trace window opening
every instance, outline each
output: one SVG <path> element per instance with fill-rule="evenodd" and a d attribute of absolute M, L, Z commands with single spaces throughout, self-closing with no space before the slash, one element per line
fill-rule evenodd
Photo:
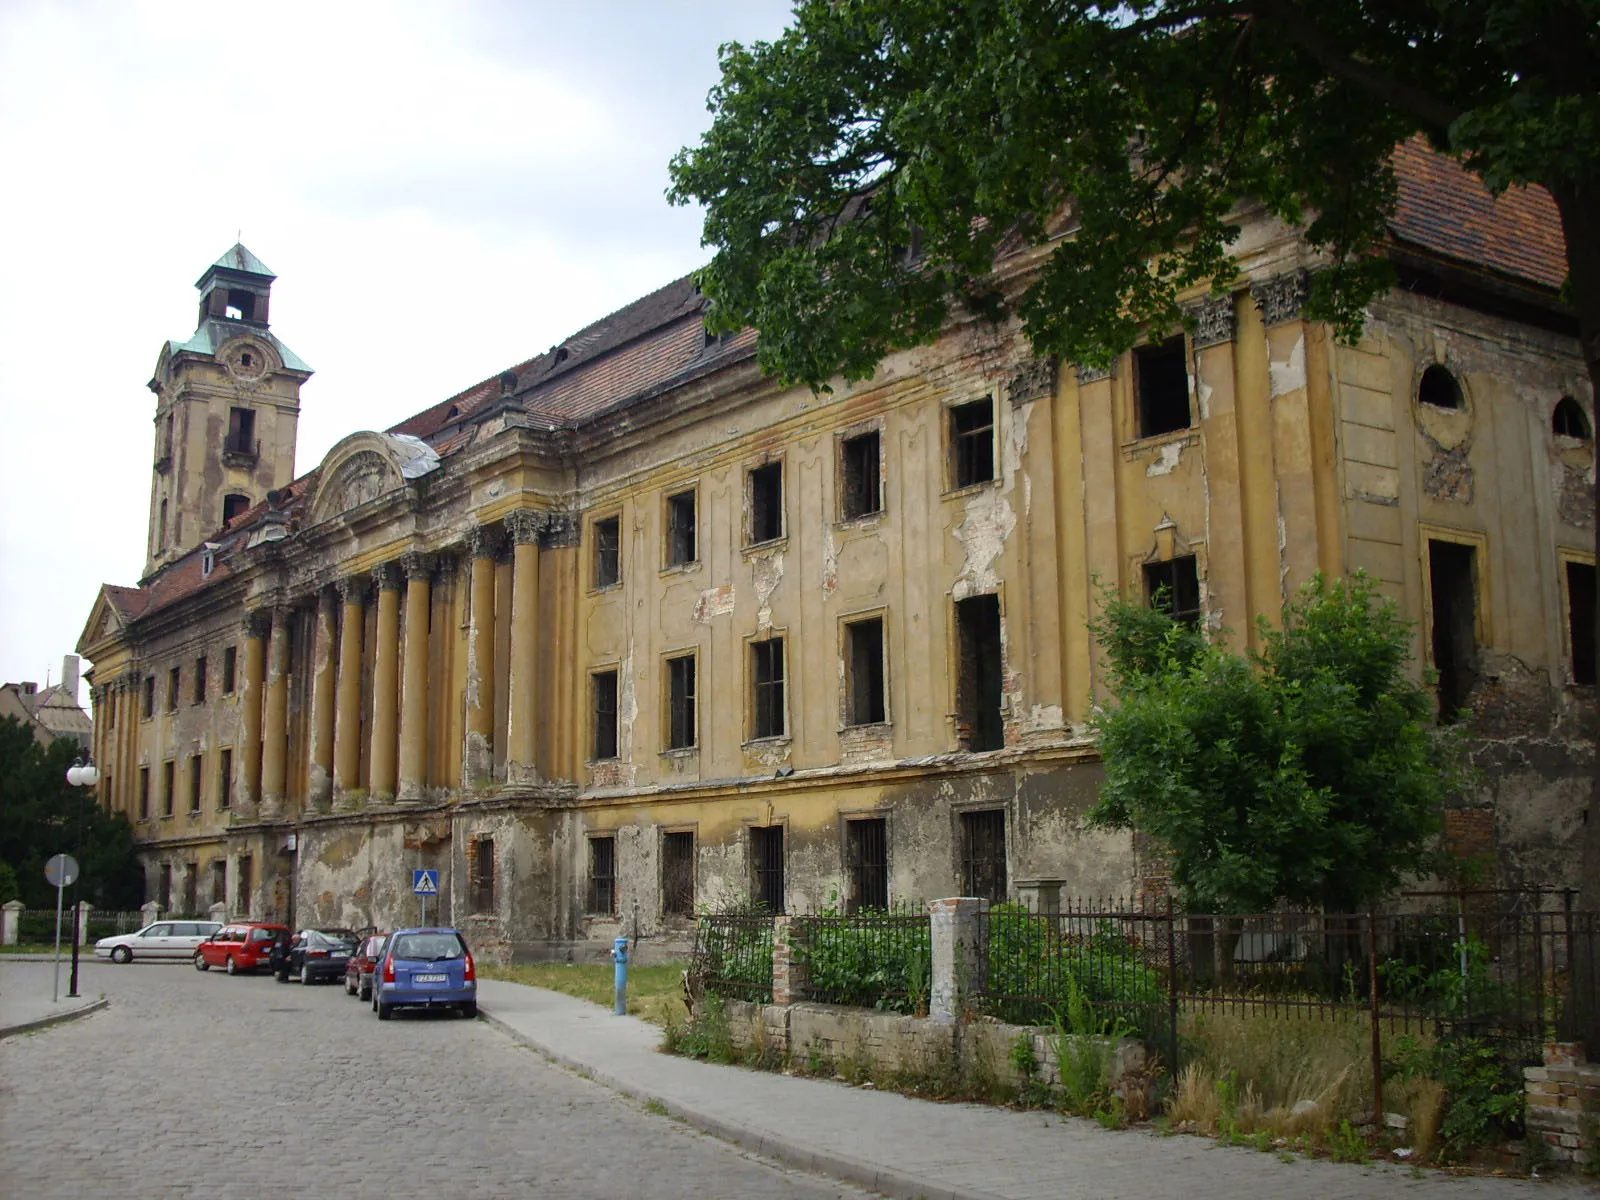
<path fill-rule="evenodd" d="M 1573 683 L 1592 686 L 1597 680 L 1596 629 L 1596 566 L 1589 564 L 1569 561 L 1565 564 L 1567 589 L 1569 637 Z"/>
<path fill-rule="evenodd" d="M 755 738 L 782 737 L 786 730 L 784 683 L 784 643 L 782 638 L 773 638 L 752 643 L 754 728 L 752 733 Z"/>
<path fill-rule="evenodd" d="M 959 659 L 957 694 L 958 741 L 961 748 L 970 751 L 982 751 L 1003 748 L 1004 732 L 1001 710 L 1002 688 L 1002 658 L 998 596 L 987 594 L 958 601 L 956 605 Z"/>
<path fill-rule="evenodd" d="M 189 760 L 189 810 L 191 814 L 197 814 L 201 811 L 203 759 L 198 755 L 192 755 Z"/>
<path fill-rule="evenodd" d="M 848 911 L 854 912 L 864 909 L 887 909 L 889 904 L 886 844 L 886 819 L 876 818 L 847 821 L 846 826 L 849 882 Z"/>
<path fill-rule="evenodd" d="M 230 694 L 235 690 L 236 682 L 237 650 L 231 646 L 224 648 L 222 680 L 222 690 L 224 694 Z"/>
<path fill-rule="evenodd" d="M 667 748 L 673 750 L 691 748 L 697 744 L 696 709 L 696 658 L 692 654 L 668 660 L 668 733 Z"/>
<path fill-rule="evenodd" d="M 170 818 L 174 812 L 175 764 L 173 760 L 168 760 L 163 763 L 162 782 L 162 816 Z"/>
<path fill-rule="evenodd" d="M 785 911 L 784 848 L 784 831 L 782 826 L 750 828 L 750 839 L 752 870 L 752 899 L 769 913 L 782 915 Z"/>
<path fill-rule="evenodd" d="M 178 709 L 181 677 L 181 667 L 173 666 L 169 671 L 169 676 L 166 703 L 167 712 L 174 712 Z"/>
<path fill-rule="evenodd" d="M 617 688 L 617 672 L 613 670 L 594 673 L 592 677 L 594 724 L 593 756 L 595 760 L 615 759 L 618 753 Z"/>
<path fill-rule="evenodd" d="M 993 904 L 1006 901 L 1008 889 L 1006 854 L 1005 815 L 1003 809 L 961 813 L 962 881 L 963 895 L 987 899 Z"/>
<path fill-rule="evenodd" d="M 250 507 L 250 499 L 246 494 L 230 493 L 223 498 L 222 520 L 224 527 Z"/>
<path fill-rule="evenodd" d="M 667 501 L 668 531 L 668 566 L 681 565 L 697 561 L 697 517 L 696 494 L 692 489 L 669 497 Z"/>
<path fill-rule="evenodd" d="M 250 856 L 241 856 L 238 860 L 235 911 L 240 918 L 247 916 L 251 907 L 251 894 L 253 889 L 252 872 L 252 860 Z"/>
<path fill-rule="evenodd" d="M 139 819 L 144 820 L 148 819 L 150 815 L 150 793 L 151 787 L 149 767 L 139 767 L 139 805 L 138 809 Z"/>
<path fill-rule="evenodd" d="M 1201 609 L 1196 557 L 1191 555 L 1143 565 L 1145 599 L 1147 606 L 1166 613 L 1176 621 L 1198 629 L 1201 613 Z"/>
<path fill-rule="evenodd" d="M 495 844 L 493 838 L 478 838 L 472 843 L 470 885 L 472 911 L 478 913 L 493 913 L 496 909 L 496 873 Z"/>
<path fill-rule="evenodd" d="M 226 903 L 226 861 L 222 859 L 216 859 L 211 862 L 211 901 L 212 905 Z"/>
<path fill-rule="evenodd" d="M 1446 409 L 1460 409 L 1462 405 L 1462 394 L 1456 377 L 1444 366 L 1436 364 L 1425 369 L 1419 385 L 1419 402 L 1433 406 Z"/>
<path fill-rule="evenodd" d="M 994 480 L 995 475 L 994 464 L 994 419 L 992 398 L 986 397 L 980 400 L 952 407 L 950 411 L 950 439 L 952 459 L 952 484 L 956 489 Z"/>
<path fill-rule="evenodd" d="M 254 428 L 255 414 L 251 409 L 230 407 L 227 441 L 224 448 L 226 452 L 242 455 L 250 455 L 254 454 L 255 440 Z"/>
<path fill-rule="evenodd" d="M 750 539 L 752 543 L 760 543 L 777 539 L 783 536 L 783 511 L 782 462 L 773 462 L 749 471 L 751 506 L 751 520 Z"/>
<path fill-rule="evenodd" d="M 1137 347 L 1133 352 L 1134 382 L 1138 405 L 1138 437 L 1147 438 L 1191 427 L 1192 422 L 1189 399 L 1189 388 L 1185 339 L 1181 334 L 1160 342 Z"/>
<path fill-rule="evenodd" d="M 1430 539 L 1428 544 L 1432 616 L 1432 645 L 1434 665 L 1438 678 L 1439 719 L 1443 722 L 1455 722 L 1476 682 L 1477 668 L 1476 624 L 1476 573 L 1475 550 L 1469 545 Z"/>
<path fill-rule="evenodd" d="M 141 708 L 142 717 L 148 719 L 153 716 L 154 706 L 155 680 L 153 674 L 144 678 L 142 685 Z"/>
<path fill-rule="evenodd" d="M 691 832 L 668 832 L 663 835 L 662 851 L 663 871 L 663 912 L 669 915 L 693 916 L 695 897 L 695 834 Z"/>
<path fill-rule="evenodd" d="M 616 912 L 615 838 L 610 836 L 589 838 L 590 856 L 590 886 L 588 911 L 592 914 L 611 915 Z"/>
<path fill-rule="evenodd" d="M 184 903 L 183 914 L 190 916 L 198 915 L 198 865 L 193 862 L 187 862 L 183 867 L 184 883 L 183 887 Z M 180 933 L 193 933 L 193 925 L 179 930 Z"/>
<path fill-rule="evenodd" d="M 192 700 L 193 704 L 203 704 L 206 699 L 208 680 L 208 664 L 206 656 L 201 656 L 196 659 Z"/>
<path fill-rule="evenodd" d="M 1554 434 L 1587 441 L 1592 439 L 1592 431 L 1588 418 L 1581 406 L 1573 397 L 1563 396 L 1553 412 L 1552 427 Z"/>
<path fill-rule="evenodd" d="M 218 778 L 218 810 L 228 810 L 231 806 L 233 787 L 233 753 L 230 747 L 220 750 Z"/>
<path fill-rule="evenodd" d="M 159 892 L 161 912 L 170 912 L 172 907 L 172 868 L 170 864 L 163 863 L 160 868 Z"/>
<path fill-rule="evenodd" d="M 595 539 L 594 586 L 600 588 L 614 586 L 620 582 L 620 517 L 613 516 L 594 522 Z"/>
<path fill-rule="evenodd" d="M 881 512 L 880 437 L 878 431 L 843 440 L 841 448 L 844 477 L 842 516 L 847 520 L 868 516 Z"/>
<path fill-rule="evenodd" d="M 164 549 L 167 543 L 167 532 L 168 500 L 164 497 L 160 503 L 159 511 L 157 549 Z"/>
<path fill-rule="evenodd" d="M 848 647 L 847 704 L 849 725 L 881 724 L 886 718 L 884 656 L 884 629 L 881 617 L 850 623 L 846 628 Z"/>
<path fill-rule="evenodd" d="M 255 303 L 256 298 L 253 293 L 240 289 L 228 289 L 226 315 L 233 319 L 248 321 L 254 320 Z"/>

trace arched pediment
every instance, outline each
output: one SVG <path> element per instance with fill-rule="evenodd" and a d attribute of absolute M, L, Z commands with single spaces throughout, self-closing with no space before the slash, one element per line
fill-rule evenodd
<path fill-rule="evenodd" d="M 403 435 L 364 432 L 349 436 L 335 445 L 324 458 L 310 507 L 309 525 L 314 526 L 405 487 L 408 481 L 437 469 L 440 458 L 430 446 L 416 438 Z"/>

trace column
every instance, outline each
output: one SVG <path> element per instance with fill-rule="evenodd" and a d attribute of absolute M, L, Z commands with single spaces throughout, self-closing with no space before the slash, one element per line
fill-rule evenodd
<path fill-rule="evenodd" d="M 1193 341 L 1198 394 L 1208 400 L 1200 414 L 1203 429 L 1207 524 L 1203 580 L 1206 622 L 1219 622 L 1233 649 L 1242 650 L 1257 637 L 1247 575 L 1248 545 L 1253 533 L 1246 523 L 1243 477 L 1250 465 L 1243 462 L 1249 430 L 1242 430 L 1234 368 L 1235 311 L 1233 297 L 1209 298 L 1188 308 L 1196 322 Z"/>
<path fill-rule="evenodd" d="M 466 744 L 462 785 L 470 787 L 492 782 L 495 679 L 495 564 L 500 538 L 490 530 L 480 526 L 469 532 L 467 543 L 471 562 L 466 699 Z"/>
<path fill-rule="evenodd" d="M 373 585 L 377 592 L 377 622 L 372 709 L 372 737 L 370 759 L 370 791 L 374 798 L 393 798 L 396 788 L 396 775 L 399 630 L 399 572 L 394 564 L 385 564 L 372 569 Z"/>
<path fill-rule="evenodd" d="M 337 709 L 335 729 L 333 793 L 336 802 L 348 804 L 347 798 L 360 788 L 360 747 L 362 660 L 366 583 L 360 578 L 346 578 L 337 585 L 343 608 L 340 625 L 337 682 Z"/>
<path fill-rule="evenodd" d="M 273 613 L 266 672 L 265 709 L 262 737 L 261 804 L 260 816 L 264 819 L 276 818 L 283 814 L 286 795 L 288 685 L 291 611 L 277 608 Z"/>
<path fill-rule="evenodd" d="M 543 515 L 527 510 L 511 513 L 504 523 L 514 546 L 509 681 L 509 715 L 507 739 L 507 783 L 528 783 L 538 781 L 535 759 L 537 675 L 539 564 L 539 536 L 546 524 Z"/>
<path fill-rule="evenodd" d="M 432 555 L 409 553 L 400 560 L 406 583 L 405 626 L 401 715 L 399 745 L 399 785 L 397 800 L 404 802 L 419 802 L 425 794 L 428 703 L 428 660 L 431 593 Z"/>
<path fill-rule="evenodd" d="M 331 806 L 335 725 L 336 629 L 337 619 L 335 594 L 325 587 L 318 592 L 312 653 L 311 730 L 308 782 L 308 806 L 319 811 L 325 811 Z"/>
<path fill-rule="evenodd" d="M 266 660 L 266 643 L 270 628 L 270 615 L 262 610 L 248 615 L 246 622 L 242 677 L 240 681 L 238 705 L 241 715 L 241 737 L 236 752 L 239 781 L 235 808 L 238 815 L 246 819 L 253 818 L 261 795 L 262 767 L 261 756 L 263 695 Z"/>

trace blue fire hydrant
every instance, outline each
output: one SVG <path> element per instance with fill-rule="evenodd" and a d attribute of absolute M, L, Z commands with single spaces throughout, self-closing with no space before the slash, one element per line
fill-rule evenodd
<path fill-rule="evenodd" d="M 629 959 L 628 938 L 618 937 L 614 940 L 613 953 L 615 964 L 615 995 L 614 1014 L 619 1015 L 626 1015 L 627 980 Z"/>

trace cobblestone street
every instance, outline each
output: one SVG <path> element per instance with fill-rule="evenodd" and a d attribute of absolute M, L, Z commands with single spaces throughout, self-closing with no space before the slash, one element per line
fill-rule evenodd
<path fill-rule="evenodd" d="M 768 1164 L 551 1065 L 483 1023 L 447 1015 L 399 1013 L 386 1024 L 338 985 L 279 985 L 269 976 L 231 978 L 178 965 L 92 963 L 84 964 L 81 994 L 111 998 L 107 1011 L 0 1043 L 0 1192 L 10 1200 L 65 1200 L 80 1197 L 259 1197 L 274 1193 L 334 1193 L 346 1197 L 741 1197 L 807 1200 L 868 1195 L 837 1183 Z M 52 989 L 48 963 L 0 963 L 9 987 Z"/>

